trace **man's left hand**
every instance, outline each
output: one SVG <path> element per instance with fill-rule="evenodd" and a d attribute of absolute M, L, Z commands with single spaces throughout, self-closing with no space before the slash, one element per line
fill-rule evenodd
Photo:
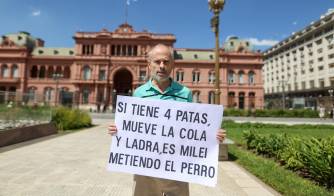
<path fill-rule="evenodd" d="M 217 139 L 220 143 L 223 142 L 226 137 L 226 131 L 223 129 L 218 129 L 216 137 Z"/>

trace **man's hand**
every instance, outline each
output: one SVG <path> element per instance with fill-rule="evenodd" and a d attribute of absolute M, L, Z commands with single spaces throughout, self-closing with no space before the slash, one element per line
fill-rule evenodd
<path fill-rule="evenodd" d="M 226 131 L 223 129 L 218 129 L 216 137 L 217 139 L 220 143 L 223 142 L 224 138 L 225 140 L 226 135 Z"/>
<path fill-rule="evenodd" d="M 112 136 L 116 134 L 117 133 L 117 129 L 115 124 L 113 123 L 109 125 L 108 130 L 108 134 L 110 134 Z"/>

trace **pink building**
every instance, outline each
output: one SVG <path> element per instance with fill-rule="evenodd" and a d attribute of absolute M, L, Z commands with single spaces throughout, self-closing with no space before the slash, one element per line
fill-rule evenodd
<path fill-rule="evenodd" d="M 44 41 L 33 37 L 27 32 L 3 35 L 0 39 L 0 95 L 0 103 L 7 102 L 13 99 L 24 99 L 23 101 L 30 103 L 75 104 L 82 108 L 90 108 L 94 110 L 98 108 L 110 109 L 115 102 L 115 94 L 129 94 L 137 87 L 145 82 L 148 78 L 147 61 L 146 63 L 147 53 L 151 47 L 159 43 L 167 45 L 174 49 L 175 67 L 172 73 L 172 77 L 190 88 L 193 92 L 193 98 L 194 102 L 213 103 L 214 95 L 214 82 L 215 78 L 214 67 L 214 51 L 205 49 L 184 49 L 172 47 L 176 40 L 174 34 L 157 34 L 144 31 L 138 33 L 128 24 L 122 24 L 113 32 L 103 29 L 99 32 L 78 32 L 74 35 L 75 43 L 74 48 L 50 48 L 44 47 Z M 236 37 L 231 37 L 223 45 L 220 51 L 220 86 L 221 90 L 220 103 L 227 107 L 246 109 L 257 108 L 263 108 L 263 85 L 261 70 L 263 65 L 261 53 L 253 51 L 252 47 L 248 41 L 241 40 Z M 28 95 L 21 98 L 13 97 L 10 92 L 16 92 L 16 95 L 23 93 Z"/>

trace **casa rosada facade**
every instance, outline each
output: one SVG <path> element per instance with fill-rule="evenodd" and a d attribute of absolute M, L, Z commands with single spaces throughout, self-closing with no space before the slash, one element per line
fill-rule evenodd
<path fill-rule="evenodd" d="M 161 43 L 171 47 L 174 51 L 175 66 L 172 72 L 173 79 L 183 84 L 192 90 L 194 102 L 207 103 L 213 103 L 215 75 L 214 68 L 214 49 L 184 49 L 172 47 L 176 40 L 174 34 L 156 34 L 145 31 L 137 32 L 128 24 L 122 24 L 113 32 L 103 29 L 99 32 L 77 32 L 74 36 L 75 44 L 74 48 L 54 48 L 44 47 L 44 40 L 32 37 L 28 32 L 22 32 L 4 35 L 0 38 L 0 102 L 17 101 L 23 101 L 29 103 L 71 104 L 94 110 L 102 108 L 111 109 L 114 105 L 118 94 L 129 95 L 139 86 L 146 82 L 150 76 L 147 65 L 147 53 L 154 45 Z M 239 108 L 244 109 L 263 108 L 263 99 L 264 93 L 261 72 L 263 64 L 261 53 L 253 50 L 249 42 L 241 40 L 236 37 L 231 37 L 223 45 L 219 52 L 220 72 L 220 103 L 229 108 Z"/>

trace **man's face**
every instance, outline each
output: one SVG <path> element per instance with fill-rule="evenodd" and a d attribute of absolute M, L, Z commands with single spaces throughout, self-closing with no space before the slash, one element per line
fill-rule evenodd
<path fill-rule="evenodd" d="M 170 80 L 169 79 L 169 77 L 173 67 L 173 61 L 171 58 L 169 49 L 165 47 L 159 47 L 155 49 L 148 65 L 149 67 L 151 77 L 158 82 L 162 82 Z"/>

